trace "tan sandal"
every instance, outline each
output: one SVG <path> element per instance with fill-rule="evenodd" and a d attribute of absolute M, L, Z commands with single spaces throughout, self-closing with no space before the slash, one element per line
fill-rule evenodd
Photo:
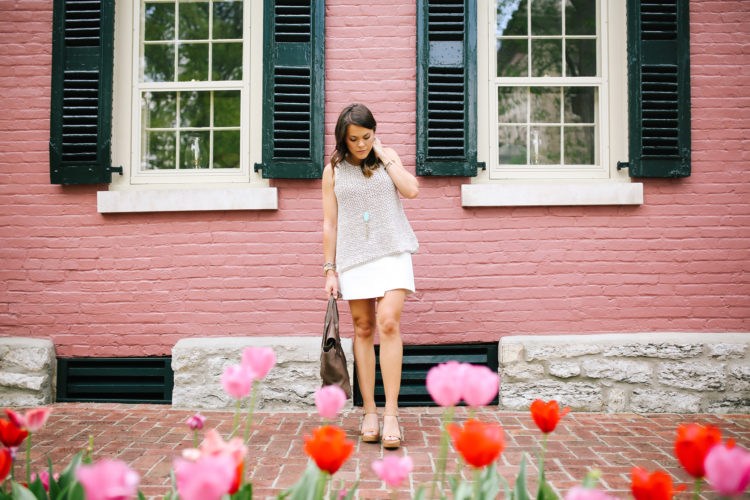
<path fill-rule="evenodd" d="M 360 433 L 362 441 L 368 443 L 377 443 L 380 439 L 380 427 L 377 418 L 378 413 L 365 413 L 363 419 L 362 424 L 362 428 Z M 376 419 L 376 423 L 378 424 L 376 429 L 365 432 L 364 428 L 364 424 L 365 418 L 369 415 L 375 415 Z"/>
<path fill-rule="evenodd" d="M 385 449 L 397 449 L 401 446 L 401 442 L 403 438 L 401 430 L 400 425 L 398 425 L 399 431 L 397 435 L 383 433 L 381 441 L 382 445 Z M 385 419 L 389 417 L 391 418 L 395 418 L 398 424 L 398 414 L 390 414 L 386 413 L 384 416 L 384 424 L 383 428 L 385 429 Z"/>

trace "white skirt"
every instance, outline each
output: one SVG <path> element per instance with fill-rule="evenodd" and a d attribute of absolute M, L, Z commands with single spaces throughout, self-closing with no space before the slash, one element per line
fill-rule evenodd
<path fill-rule="evenodd" d="M 388 290 L 403 289 L 407 290 L 407 295 L 415 291 L 411 253 L 405 252 L 399 254 L 387 256 L 354 267 L 339 274 L 339 286 L 343 300 L 353 300 L 383 297 Z"/>

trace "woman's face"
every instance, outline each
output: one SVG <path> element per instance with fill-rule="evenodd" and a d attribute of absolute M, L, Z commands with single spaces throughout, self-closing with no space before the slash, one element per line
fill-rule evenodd
<path fill-rule="evenodd" d="M 351 123 L 347 128 L 346 144 L 352 160 L 358 160 L 359 163 L 368 156 L 373 146 L 374 138 L 374 130 L 362 127 Z"/>

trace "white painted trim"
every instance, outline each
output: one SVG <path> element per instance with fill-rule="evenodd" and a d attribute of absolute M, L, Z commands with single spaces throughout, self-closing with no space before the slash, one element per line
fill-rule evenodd
<path fill-rule="evenodd" d="M 97 194 L 97 207 L 99 213 L 120 213 L 231 210 L 278 210 L 278 200 L 277 187 L 233 187 L 231 188 L 170 189 L 121 190 L 100 191 Z"/>
<path fill-rule="evenodd" d="M 643 204 L 643 183 L 613 182 L 565 183 L 550 183 L 540 184 L 511 183 L 473 184 L 462 184 L 461 189 L 462 207 L 501 206 L 564 206 L 587 205 L 638 205 Z"/>

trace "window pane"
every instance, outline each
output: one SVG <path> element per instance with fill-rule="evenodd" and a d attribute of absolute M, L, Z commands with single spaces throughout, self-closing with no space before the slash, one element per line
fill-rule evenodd
<path fill-rule="evenodd" d="M 532 87 L 530 90 L 531 112 L 531 123 L 560 123 L 560 100 L 561 96 L 559 87 Z"/>
<path fill-rule="evenodd" d="M 564 136 L 565 164 L 572 165 L 595 165 L 595 127 L 565 127 Z"/>
<path fill-rule="evenodd" d="M 565 99 L 565 123 L 587 123 L 591 124 L 595 123 L 596 95 L 596 87 L 570 87 L 564 89 Z"/>
<path fill-rule="evenodd" d="M 150 3 L 146 2 L 144 8 L 144 17 L 145 21 L 144 36 L 144 40 L 174 40 L 174 21 L 175 5 L 173 2 L 167 3 Z"/>
<path fill-rule="evenodd" d="M 208 2 L 179 2 L 179 40 L 208 40 L 209 11 L 209 6 Z"/>
<path fill-rule="evenodd" d="M 589 76 L 597 76 L 597 64 L 596 43 L 596 39 L 566 39 L 566 76 L 576 77 Z"/>
<path fill-rule="evenodd" d="M 531 164 L 542 165 L 557 165 L 561 163 L 560 150 L 560 126 L 551 127 L 539 126 L 533 126 L 530 131 Z"/>
<path fill-rule="evenodd" d="M 241 1 L 236 1 L 216 2 L 213 3 L 213 39 L 242 39 L 243 11 L 243 5 Z"/>
<path fill-rule="evenodd" d="M 527 87 L 498 87 L 498 123 L 527 123 Z"/>
<path fill-rule="evenodd" d="M 213 43 L 213 65 L 212 80 L 242 80 L 242 42 L 238 43 Z"/>
<path fill-rule="evenodd" d="M 240 127 L 240 107 L 241 99 L 239 91 L 216 91 L 214 94 L 214 125 L 217 127 Z"/>
<path fill-rule="evenodd" d="M 166 169 L 175 169 L 175 132 L 148 132 L 143 135 L 141 162 L 143 170 Z"/>
<path fill-rule="evenodd" d="M 174 81 L 174 44 L 148 44 L 143 47 L 144 52 L 142 64 L 143 64 L 143 72 L 142 81 L 147 82 L 151 82 Z"/>
<path fill-rule="evenodd" d="M 527 164 L 526 142 L 527 136 L 527 126 L 500 126 L 498 130 L 499 164 L 506 164 L 523 165 Z"/>
<path fill-rule="evenodd" d="M 180 121 L 181 127 L 210 127 L 210 94 L 207 90 L 201 92 L 182 92 L 180 96 Z"/>
<path fill-rule="evenodd" d="M 178 65 L 179 81 L 204 81 L 208 80 L 208 43 L 191 43 L 189 44 L 180 44 L 178 55 Z"/>
<path fill-rule="evenodd" d="M 596 0 L 566 0 L 565 12 L 566 18 L 566 34 L 573 35 L 596 35 Z"/>
<path fill-rule="evenodd" d="M 528 43 L 526 39 L 503 39 L 497 41 L 497 77 L 511 77 L 528 76 Z"/>
<path fill-rule="evenodd" d="M 181 133 L 180 140 L 181 162 L 180 169 L 209 168 L 210 138 L 210 131 L 185 131 Z"/>
<path fill-rule="evenodd" d="M 531 54 L 532 68 L 532 77 L 553 77 L 562 75 L 562 40 L 532 40 Z"/>
<path fill-rule="evenodd" d="M 496 0 L 497 15 L 496 30 L 496 36 L 524 36 L 528 34 L 527 9 L 527 0 Z"/>
<path fill-rule="evenodd" d="M 144 92 L 142 99 L 142 117 L 144 129 L 155 128 L 174 128 L 176 119 L 176 92 Z"/>
<path fill-rule="evenodd" d="M 230 130 L 228 131 L 218 131 L 214 132 L 214 158 L 213 168 L 239 168 L 240 164 L 240 130 Z"/>
<path fill-rule="evenodd" d="M 531 7 L 531 31 L 532 35 L 562 35 L 562 29 L 561 0 L 532 0 Z"/>

